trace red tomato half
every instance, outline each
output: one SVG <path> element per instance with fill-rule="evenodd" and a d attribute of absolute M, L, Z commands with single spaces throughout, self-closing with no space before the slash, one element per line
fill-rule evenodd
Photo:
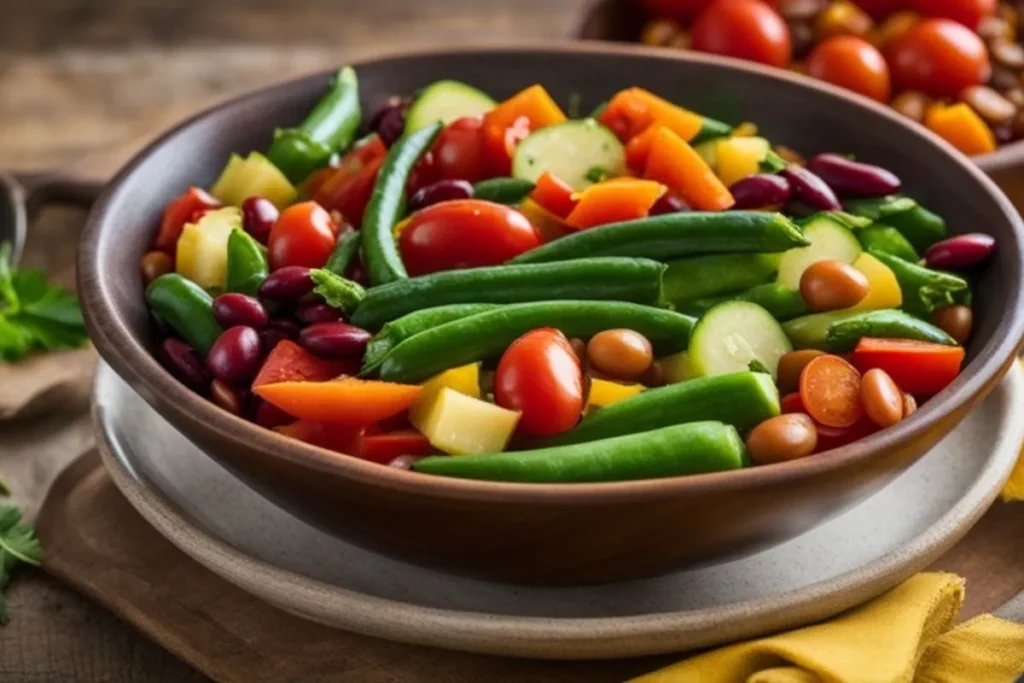
<path fill-rule="evenodd" d="M 540 236 L 526 217 L 518 211 L 507 206 L 481 200 L 466 199 L 441 202 L 427 207 L 413 214 L 399 236 L 399 248 L 404 263 L 410 275 L 421 275 L 444 270 L 499 265 L 541 244 Z"/>
<path fill-rule="evenodd" d="M 181 234 L 186 223 L 191 222 L 196 214 L 204 212 L 209 209 L 218 208 L 222 205 L 218 200 L 201 188 L 191 186 L 187 191 L 168 204 L 164 210 L 159 231 L 154 244 L 155 248 L 173 254 L 177 241 Z"/>
<path fill-rule="evenodd" d="M 947 19 L 926 19 L 914 25 L 888 48 L 886 52 L 895 85 L 901 89 L 920 90 L 931 96 L 957 98 L 965 88 L 983 83 L 988 79 L 991 69 L 986 46 L 980 37 L 960 23 Z"/>
<path fill-rule="evenodd" d="M 583 407 L 583 377 L 579 360 L 564 334 L 553 328 L 542 328 L 528 332 L 515 341 L 505 352 L 499 362 L 494 381 L 495 402 L 500 406 L 522 412 L 518 427 L 521 432 L 536 436 L 549 436 L 569 430 L 578 423 Z"/>
<path fill-rule="evenodd" d="M 981 19 L 995 13 L 997 0 L 911 0 L 910 4 L 913 9 L 923 15 L 927 16 L 947 18 L 958 22 L 972 29 L 977 29 Z"/>
<path fill-rule="evenodd" d="M 438 179 L 462 179 L 471 182 L 476 182 L 487 177 L 487 163 L 484 149 L 482 128 L 483 124 L 482 117 L 464 117 L 454 121 L 442 130 L 432 148 L 433 156 L 433 164 Z"/>
<path fill-rule="evenodd" d="M 884 58 L 877 48 L 857 36 L 841 35 L 829 38 L 814 48 L 807 61 L 808 72 L 811 76 L 849 89 L 882 102 L 888 102 L 891 93 L 889 69 Z"/>
<path fill-rule="evenodd" d="M 324 265 L 334 249 L 337 229 L 328 212 L 314 201 L 308 201 L 291 206 L 282 212 L 271 230 L 268 242 L 269 262 L 272 270 L 287 266 L 303 266 L 311 268 L 318 268 Z"/>
<path fill-rule="evenodd" d="M 740 58 L 778 67 L 785 67 L 791 61 L 792 51 L 789 28 L 779 14 L 761 0 L 716 0 L 698 15 L 692 27 L 692 46 L 695 50 Z"/>

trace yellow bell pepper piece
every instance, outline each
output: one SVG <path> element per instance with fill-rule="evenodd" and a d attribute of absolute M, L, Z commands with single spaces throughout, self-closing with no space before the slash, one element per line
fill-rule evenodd
<path fill-rule="evenodd" d="M 175 265 L 178 273 L 205 288 L 224 288 L 226 284 L 228 240 L 233 230 L 242 228 L 242 220 L 241 211 L 235 207 L 227 207 L 213 211 L 207 212 L 198 222 L 186 224 L 177 243 Z"/>
<path fill-rule="evenodd" d="M 644 387 L 639 383 L 625 384 L 594 378 L 591 382 L 586 409 L 590 410 L 607 406 L 629 398 L 642 392 Z"/>
<path fill-rule="evenodd" d="M 468 396 L 448 387 L 443 387 L 425 401 L 421 400 L 411 409 L 409 415 L 411 423 L 426 436 L 434 447 L 451 455 L 467 455 L 503 452 L 514 432 L 521 414 L 517 411 L 511 411 L 491 403 Z"/>
<path fill-rule="evenodd" d="M 662 367 L 665 381 L 670 384 L 681 382 L 696 378 L 700 375 L 694 368 L 687 351 L 682 351 L 662 358 L 658 361 Z"/>
<path fill-rule="evenodd" d="M 247 161 L 237 154 L 232 154 L 227 164 L 214 184 L 210 189 L 210 193 L 221 202 L 226 205 L 239 205 L 245 198 L 239 198 L 243 188 L 239 185 L 241 173 Z"/>
<path fill-rule="evenodd" d="M 751 175 L 758 173 L 760 163 L 767 155 L 770 150 L 770 144 L 766 139 L 758 137 L 730 137 L 716 142 L 717 174 L 724 185 L 728 187 L 740 180 Z"/>
<path fill-rule="evenodd" d="M 866 297 L 852 309 L 854 310 L 872 310 L 898 308 L 902 305 L 902 295 L 900 287 L 895 275 L 891 269 L 868 252 L 863 252 L 852 265 L 865 275 L 869 283 L 869 291 Z"/>
<path fill-rule="evenodd" d="M 227 205 L 239 206 L 248 197 L 258 195 L 271 201 L 278 209 L 282 209 L 293 203 L 297 196 L 297 189 L 277 167 L 259 152 L 252 152 L 243 160 L 238 154 L 233 154 L 224 169 L 211 189 L 211 194 Z"/>
<path fill-rule="evenodd" d="M 473 363 L 443 371 L 422 383 L 423 390 L 420 397 L 419 403 L 431 397 L 443 388 L 450 388 L 470 397 L 479 399 L 481 395 L 480 386 L 480 363 Z"/>
<path fill-rule="evenodd" d="M 996 140 L 993 132 L 978 115 L 966 103 L 958 103 L 951 106 L 935 106 L 928 109 L 925 116 L 925 125 L 966 155 L 977 155 L 987 153 L 996 150 Z"/>

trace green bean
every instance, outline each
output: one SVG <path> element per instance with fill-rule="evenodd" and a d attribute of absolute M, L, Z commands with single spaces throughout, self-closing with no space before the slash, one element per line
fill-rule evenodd
<path fill-rule="evenodd" d="M 217 323 L 212 310 L 213 297 L 197 284 L 177 273 L 167 273 L 155 279 L 147 288 L 145 294 L 146 302 L 154 313 L 204 357 L 224 329 Z"/>
<path fill-rule="evenodd" d="M 669 262 L 663 280 L 664 299 L 677 306 L 689 301 L 747 289 L 766 282 L 777 272 L 780 256 L 776 254 L 717 254 L 685 258 Z"/>
<path fill-rule="evenodd" d="M 340 276 L 345 277 L 350 266 L 358 254 L 361 242 L 361 231 L 349 231 L 338 238 L 334 249 L 323 268 Z"/>
<path fill-rule="evenodd" d="M 766 309 L 776 320 L 782 322 L 811 313 L 799 292 L 783 284 L 775 282 L 759 285 L 738 293 L 716 297 L 704 298 L 692 301 L 678 307 L 680 312 L 690 315 L 699 316 L 714 306 L 722 302 L 736 300 L 754 303 Z"/>
<path fill-rule="evenodd" d="M 968 294 L 969 286 L 966 280 L 951 274 L 930 269 L 877 250 L 871 250 L 870 253 L 881 261 L 893 271 L 900 286 L 903 300 L 901 308 L 915 315 L 926 317 L 939 308 L 956 303 Z"/>
<path fill-rule="evenodd" d="M 910 261 L 917 261 L 919 257 L 910 242 L 895 228 L 880 223 L 876 223 L 870 226 L 854 231 L 857 239 L 865 250 L 883 252 Z"/>
<path fill-rule="evenodd" d="M 227 247 L 227 262 L 226 291 L 242 293 L 251 296 L 256 296 L 260 286 L 269 273 L 269 266 L 265 247 L 261 245 L 250 235 L 243 230 L 235 228 L 230 234 Z"/>
<path fill-rule="evenodd" d="M 938 327 L 898 310 L 876 310 L 864 312 L 840 311 L 808 315 L 783 323 L 783 329 L 796 349 L 818 349 L 836 353 L 851 351 L 863 337 L 906 339 L 956 346 L 956 341 Z"/>
<path fill-rule="evenodd" d="M 475 183 L 473 187 L 473 198 L 509 205 L 519 204 L 531 193 L 535 186 L 532 181 L 514 178 L 492 178 Z"/>

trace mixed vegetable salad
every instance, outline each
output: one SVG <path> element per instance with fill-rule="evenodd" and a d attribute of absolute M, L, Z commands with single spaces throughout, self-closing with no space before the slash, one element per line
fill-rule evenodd
<path fill-rule="evenodd" d="M 722 54 L 794 70 L 890 104 L 896 110 L 930 128 L 966 154 L 979 155 L 993 151 L 1000 145 L 1024 138 L 1024 46 L 1020 43 L 1024 22 L 1024 1 L 1008 0 L 640 0 L 634 10 L 650 16 L 638 38 L 647 44 Z"/>
<path fill-rule="evenodd" d="M 835 154 L 820 154 L 801 164 L 784 161 L 750 123 L 737 130 L 638 88 L 622 89 L 587 118 L 570 119 L 540 84 L 500 101 L 455 80 L 433 83 L 410 99 L 393 98 L 363 125 L 355 72 L 345 67 L 301 126 L 277 131 L 269 151 L 233 156 L 210 191 L 193 186 L 167 206 L 151 251 L 141 259 L 147 302 L 161 336 L 158 358 L 181 381 L 222 408 L 285 435 L 359 458 L 436 475 L 525 482 L 608 481 L 712 472 L 803 458 L 853 441 L 900 421 L 958 376 L 972 324 L 970 279 L 995 248 L 992 238 L 978 233 L 947 238 L 945 220 L 900 192 L 901 181 L 887 170 Z"/>

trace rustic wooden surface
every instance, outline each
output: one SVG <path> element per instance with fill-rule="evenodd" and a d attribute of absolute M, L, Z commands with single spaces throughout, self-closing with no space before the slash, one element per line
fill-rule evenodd
<path fill-rule="evenodd" d="M 90 178 L 106 178 L 135 150 L 166 127 L 195 110 L 242 91 L 358 57 L 430 45 L 552 40 L 567 34 L 584 0 L 372 0 L 34 0 L 5 3 L 0 24 L 0 166 L 9 169 L 65 169 Z M 14 621 L 0 632 L 0 681 L 7 683 L 115 682 L 148 683 L 190 683 L 208 680 L 75 591 L 38 572 L 27 572 L 12 586 L 9 598 Z M 18 501 L 33 515 L 57 472 L 91 447 L 91 439 L 81 400 L 74 400 L 48 415 L 18 424 L 0 423 L 0 476 L 13 484 Z M 992 544 L 992 538 L 1024 533 L 1024 516 L 1004 507 L 990 514 L 970 539 L 985 539 L 991 549 L 985 553 L 972 552 L 972 540 L 959 547 L 939 565 L 970 576 L 969 613 L 992 608 L 1010 593 L 1010 585 L 998 579 L 1024 564 L 1020 544 Z M 45 268 L 63 282 L 72 284 L 75 235 L 83 220 L 81 212 L 52 208 L 35 222 L 24 263 Z M 379 681 L 456 680 L 439 669 L 441 653 L 412 648 L 400 656 L 384 654 L 377 664 L 364 659 L 346 680 Z M 573 675 L 570 665 L 548 664 L 545 669 L 516 664 L 507 670 L 520 676 L 503 680 L 553 680 L 557 674 Z M 130 572 L 116 574 L 112 569 L 107 578 L 124 583 L 126 593 L 145 589 Z M 468 681 L 483 670 L 490 658 L 469 658 Z M 639 670 L 628 664 L 609 670 L 609 680 Z M 391 652 L 383 645 L 369 641 L 368 651 Z"/>

